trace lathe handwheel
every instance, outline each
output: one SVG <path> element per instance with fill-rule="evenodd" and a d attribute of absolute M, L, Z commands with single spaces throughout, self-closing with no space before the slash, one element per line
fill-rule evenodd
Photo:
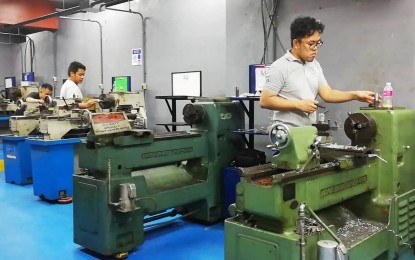
<path fill-rule="evenodd" d="M 279 123 L 275 123 L 277 124 L 272 125 L 269 132 L 269 136 L 272 143 L 278 148 L 283 148 L 288 145 L 289 141 L 289 129 L 286 125 Z"/>
<path fill-rule="evenodd" d="M 19 99 L 16 101 L 16 105 L 18 109 L 26 109 L 26 103 L 22 100 L 24 99 Z"/>
<path fill-rule="evenodd" d="M 86 128 L 90 127 L 92 120 L 92 115 L 90 111 L 86 109 L 85 109 L 80 112 L 81 124 L 79 127 L 80 128 Z"/>
<path fill-rule="evenodd" d="M 54 102 L 51 96 L 46 96 L 44 100 L 44 106 L 47 108 L 51 108 L 56 106 L 56 102 Z"/>

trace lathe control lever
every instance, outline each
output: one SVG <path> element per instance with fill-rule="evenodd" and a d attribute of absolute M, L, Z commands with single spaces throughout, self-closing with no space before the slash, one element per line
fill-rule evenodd
<path fill-rule="evenodd" d="M 120 201 L 119 206 L 120 206 L 119 210 L 122 212 L 129 212 L 134 210 L 137 208 L 135 204 L 135 199 L 137 196 L 136 191 L 136 187 L 134 183 L 123 183 L 125 184 L 120 184 Z"/>

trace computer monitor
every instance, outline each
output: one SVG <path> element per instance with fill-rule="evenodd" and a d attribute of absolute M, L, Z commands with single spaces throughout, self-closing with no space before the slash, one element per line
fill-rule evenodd
<path fill-rule="evenodd" d="M 131 76 L 114 76 L 116 77 L 112 77 L 112 92 L 131 92 Z"/>
<path fill-rule="evenodd" d="M 22 73 L 22 81 L 25 81 L 34 82 L 35 80 L 34 72 L 24 72 L 26 73 Z"/>
<path fill-rule="evenodd" d="M 252 93 L 258 93 L 262 90 L 265 85 L 265 82 L 266 72 L 269 67 L 268 65 L 262 64 L 256 64 L 252 65 L 249 65 L 249 92 Z"/>
<path fill-rule="evenodd" d="M 202 93 L 202 71 L 190 71 L 186 72 L 172 72 L 172 96 L 184 96 L 201 97 Z"/>
<path fill-rule="evenodd" d="M 16 85 L 16 78 L 14 77 L 5 77 L 5 88 L 9 88 L 17 86 Z"/>

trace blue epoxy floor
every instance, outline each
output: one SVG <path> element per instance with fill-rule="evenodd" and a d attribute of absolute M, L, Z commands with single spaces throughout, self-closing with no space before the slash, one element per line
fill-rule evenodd
<path fill-rule="evenodd" d="M 4 173 L 0 172 L 0 259 L 40 259 L 44 260 L 51 259 L 102 259 L 99 256 L 92 254 L 73 242 L 72 204 L 64 205 L 50 204 L 33 195 L 32 185 L 21 186 L 5 183 Z M 167 226 L 146 231 L 144 244 L 129 254 L 128 259 L 147 259 L 151 260 L 166 259 L 172 260 L 191 259 L 215 260 L 224 258 L 224 238 L 223 223 L 207 226 L 177 220 Z"/>

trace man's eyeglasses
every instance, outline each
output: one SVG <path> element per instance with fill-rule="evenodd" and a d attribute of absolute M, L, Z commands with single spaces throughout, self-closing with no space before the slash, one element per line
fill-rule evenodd
<path fill-rule="evenodd" d="M 308 45 L 311 50 L 314 50 L 321 47 L 323 45 L 323 41 L 320 40 L 314 43 L 305 43 Z"/>

